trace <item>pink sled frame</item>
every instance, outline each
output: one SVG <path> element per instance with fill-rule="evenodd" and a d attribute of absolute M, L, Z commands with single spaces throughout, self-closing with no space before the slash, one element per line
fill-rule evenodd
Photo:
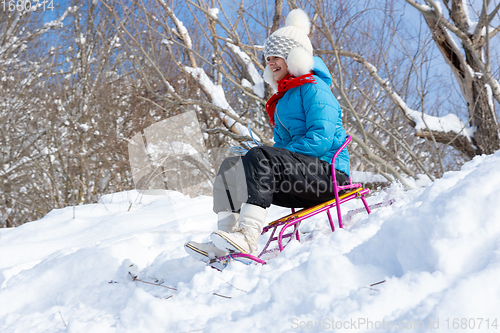
<path fill-rule="evenodd" d="M 336 207 L 337 215 L 339 223 L 339 227 L 343 228 L 340 205 L 358 197 L 361 199 L 368 214 L 372 213 L 364 195 L 369 194 L 369 189 L 363 189 L 339 200 L 339 191 L 360 188 L 363 186 L 359 183 L 353 184 L 349 176 L 349 185 L 338 186 L 336 181 L 335 166 L 335 161 L 340 153 L 352 140 L 351 136 L 347 136 L 346 140 L 340 148 L 336 152 L 332 159 L 331 166 L 333 185 L 335 196 L 334 202 L 291 221 L 278 223 L 264 227 L 261 235 L 263 235 L 272 229 L 272 232 L 264 248 L 257 257 L 249 254 L 239 253 L 232 254 L 228 256 L 217 258 L 217 260 L 222 260 L 230 258 L 241 258 L 250 259 L 261 264 L 266 264 L 266 262 L 260 258 L 263 254 L 272 252 L 276 249 L 268 250 L 269 246 L 272 242 L 277 240 L 279 251 L 283 251 L 284 247 L 291 241 L 294 236 L 300 242 L 299 228 L 301 221 L 313 216 L 326 210 L 331 228 L 333 233 L 335 229 L 334 223 L 330 212 L 330 208 Z M 285 235 L 285 230 L 293 226 L 295 229 L 291 232 Z M 283 226 L 277 236 L 274 235 L 279 226 Z M 283 238 L 289 238 L 287 243 L 283 245 Z M 292 207 L 292 213 L 295 213 L 295 209 Z"/>

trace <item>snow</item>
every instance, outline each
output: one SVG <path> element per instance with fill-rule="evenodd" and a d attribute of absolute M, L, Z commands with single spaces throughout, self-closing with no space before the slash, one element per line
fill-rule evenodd
<path fill-rule="evenodd" d="M 217 19 L 218 18 L 219 10 L 218 8 L 210 8 L 209 11 L 210 16 L 211 16 L 215 19 Z"/>
<path fill-rule="evenodd" d="M 487 94 L 488 104 L 490 108 L 490 110 L 492 110 L 493 117 L 497 123 L 498 121 L 497 116 L 495 111 L 493 99 L 493 92 L 491 86 L 487 84 L 485 84 L 485 86 Z"/>
<path fill-rule="evenodd" d="M 370 172 L 352 171 L 351 174 L 352 181 L 356 183 L 363 183 L 380 182 L 384 183 L 388 181 L 386 178 L 379 174 L 375 174 Z"/>
<path fill-rule="evenodd" d="M 249 81 L 247 79 L 243 78 L 241 82 L 241 85 L 244 87 L 252 89 L 253 88 L 253 84 Z"/>
<path fill-rule="evenodd" d="M 420 5 L 420 9 L 423 13 L 423 11 L 429 12 L 432 12 L 433 11 L 431 7 L 427 5 L 421 4 Z"/>
<path fill-rule="evenodd" d="M 181 21 L 174 15 L 172 16 L 176 26 L 178 27 L 178 31 L 181 35 L 188 34 L 188 30 L 185 27 L 182 21 Z M 173 14 L 173 12 L 169 7 L 170 12 L 172 12 Z"/>
<path fill-rule="evenodd" d="M 260 74 L 255 66 L 249 56 L 245 53 L 237 46 L 231 43 L 227 43 L 227 45 L 232 51 L 234 53 L 240 58 L 246 67 L 249 74 L 252 80 L 255 84 L 252 86 L 250 86 L 254 93 L 261 98 L 264 98 L 265 90 L 264 81 L 261 74 Z M 242 82 L 241 84 L 245 86 L 246 83 Z"/>
<path fill-rule="evenodd" d="M 432 116 L 415 111 L 412 110 L 408 112 L 410 116 L 416 123 L 415 130 L 424 130 L 428 128 L 433 131 L 437 131 L 446 133 L 449 132 L 459 133 L 464 136 L 468 138 L 473 137 L 475 128 L 467 127 L 465 125 L 455 114 L 447 114 L 446 116 L 438 117 Z"/>
<path fill-rule="evenodd" d="M 165 38 L 163 40 L 162 38 L 161 44 L 165 45 L 169 46 L 167 45 L 172 45 L 173 43 L 173 42 Z"/>
<path fill-rule="evenodd" d="M 216 227 L 216 217 L 212 210 L 212 198 L 207 196 L 190 198 L 174 191 L 162 191 L 162 195 L 142 195 L 134 190 L 104 196 L 98 203 L 54 210 L 41 219 L 16 228 L 0 229 L 0 325 L 2 332 L 259 332 L 321 331 L 343 326 L 338 332 L 391 332 L 403 326 L 410 332 L 454 332 L 453 323 L 469 325 L 474 321 L 476 329 L 459 329 L 464 332 L 495 332 L 498 328 L 500 301 L 500 212 L 497 208 L 500 197 L 500 152 L 489 156 L 477 156 L 459 171 L 449 172 L 429 186 L 407 190 L 394 183 L 387 191 L 374 194 L 367 199 L 370 204 L 395 199 L 393 204 L 373 211 L 370 215 L 360 213 L 345 221 L 345 228 L 330 232 L 325 214 L 321 214 L 301 224 L 302 242 L 292 241 L 282 253 L 270 255 L 267 265 L 247 265 L 234 261 L 221 273 L 191 258 L 182 249 L 186 241 L 208 241 L 210 232 Z M 272 206 L 268 215 L 268 222 L 284 214 L 288 210 Z M 359 199 L 343 205 L 343 213 L 362 207 Z M 131 273 L 142 281 L 132 280 Z M 260 237 L 261 247 L 266 237 Z"/>
<path fill-rule="evenodd" d="M 79 124 L 79 127 L 85 132 L 87 132 L 89 130 L 89 126 L 86 124 Z"/>
<path fill-rule="evenodd" d="M 466 17 L 467 22 L 469 29 L 469 33 L 472 34 L 473 34 L 478 22 L 472 22 L 470 14 L 468 4 L 466 0 L 462 0 L 462 5 L 465 17 Z"/>
<path fill-rule="evenodd" d="M 417 130 L 427 130 L 446 133 L 451 132 L 457 133 L 468 138 L 469 139 L 474 136 L 475 127 L 466 127 L 466 126 L 459 117 L 454 114 L 449 114 L 439 117 L 432 116 L 421 112 L 410 109 L 397 93 L 393 93 L 392 95 L 403 110 L 416 123 L 415 128 Z"/>
<path fill-rule="evenodd" d="M 192 49 L 192 41 L 188 31 L 181 20 L 179 20 L 170 7 L 167 7 L 167 10 L 170 15 L 169 15 L 177 28 L 178 33 L 181 34 L 186 47 L 189 49 Z M 164 4 L 166 2 L 162 1 L 163 5 Z"/>

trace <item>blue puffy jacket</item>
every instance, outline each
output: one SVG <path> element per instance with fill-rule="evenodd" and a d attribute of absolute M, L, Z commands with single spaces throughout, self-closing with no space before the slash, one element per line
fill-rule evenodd
<path fill-rule="evenodd" d="M 307 83 L 301 86 L 288 90 L 278 102 L 275 110 L 274 147 L 285 148 L 293 152 L 317 157 L 330 163 L 335 153 L 345 141 L 346 133 L 342 125 L 341 110 L 339 103 L 333 95 L 329 87 L 332 81 L 332 77 L 325 63 L 319 57 L 314 57 L 315 62 L 313 72 L 316 84 Z M 335 164 L 336 169 L 350 175 L 349 156 L 346 148 L 339 155 Z"/>

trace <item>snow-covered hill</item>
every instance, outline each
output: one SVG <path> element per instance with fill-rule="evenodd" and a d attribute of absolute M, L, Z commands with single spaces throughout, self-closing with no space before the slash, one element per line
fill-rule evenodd
<path fill-rule="evenodd" d="M 14 229 L 0 229 L 0 332 L 286 332 L 303 331 L 370 332 L 389 332 L 403 327 L 412 332 L 447 331 L 496 332 L 500 324 L 500 153 L 490 156 L 477 157 L 457 172 L 451 172 L 427 187 L 406 191 L 395 185 L 385 192 L 369 197 L 369 204 L 395 198 L 393 205 L 376 210 L 369 216 L 365 213 L 354 215 L 344 229 L 331 233 L 324 213 L 302 224 L 303 243 L 294 242 L 264 266 L 233 262 L 221 273 L 187 256 L 182 245 L 189 240 L 206 241 L 216 225 L 216 215 L 211 212 L 211 197 L 188 198 L 174 191 L 155 196 L 140 195 L 134 191 L 106 195 L 98 204 L 54 210 L 42 219 Z M 272 206 L 268 219 L 276 218 L 288 210 Z M 361 202 L 351 202 L 342 207 L 344 212 L 361 207 Z M 130 272 L 142 281 L 133 281 Z"/>

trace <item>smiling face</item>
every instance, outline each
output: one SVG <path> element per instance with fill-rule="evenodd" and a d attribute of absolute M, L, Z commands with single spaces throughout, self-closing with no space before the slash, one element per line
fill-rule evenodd
<path fill-rule="evenodd" d="M 288 67 L 284 59 L 280 57 L 270 56 L 267 59 L 269 68 L 270 68 L 273 74 L 275 81 L 278 81 L 285 77 L 285 76 L 290 73 L 288 71 Z"/>

